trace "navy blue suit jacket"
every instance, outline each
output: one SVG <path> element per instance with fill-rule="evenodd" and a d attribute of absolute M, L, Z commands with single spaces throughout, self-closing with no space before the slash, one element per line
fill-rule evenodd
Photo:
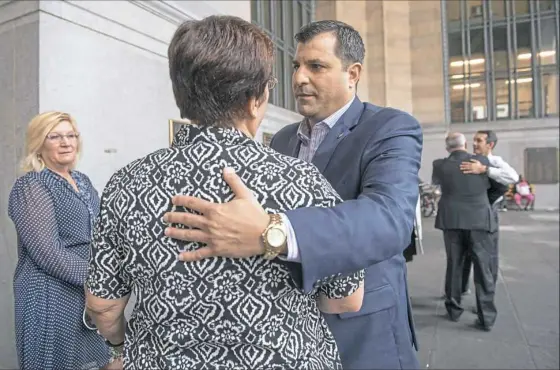
<path fill-rule="evenodd" d="M 362 309 L 358 312 L 335 315 L 325 315 L 336 340 L 345 369 L 399 369 L 419 367 L 414 349 L 415 339 L 406 283 L 406 265 L 402 253 L 409 244 L 418 196 L 418 173 L 421 159 L 422 135 L 420 125 L 412 116 L 399 110 L 377 107 L 356 98 L 347 111 L 330 131 L 318 149 L 312 161 L 330 182 L 345 201 L 334 208 L 300 208 L 287 213 L 296 235 L 302 264 L 290 263 L 294 278 L 305 291 L 310 291 L 319 280 L 338 273 L 347 274 L 366 268 L 365 293 Z M 297 136 L 299 122 L 285 127 L 272 138 L 271 147 L 284 154 L 297 157 L 301 143 Z"/>

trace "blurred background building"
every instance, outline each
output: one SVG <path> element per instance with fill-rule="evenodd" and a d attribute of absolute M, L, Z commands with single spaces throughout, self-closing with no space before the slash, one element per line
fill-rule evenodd
<path fill-rule="evenodd" d="M 536 208 L 558 208 L 558 128 L 558 67 L 559 1 L 555 0 L 367 1 L 340 1 L 316 1 L 316 19 L 338 19 L 353 25 L 363 36 L 366 44 L 365 83 L 360 84 L 359 96 L 376 104 L 396 107 L 413 114 L 423 126 L 424 138 L 423 160 L 420 176 L 424 181 L 430 181 L 432 160 L 446 155 L 443 139 L 447 131 L 462 131 L 469 138 L 479 129 L 494 129 L 500 138 L 495 153 L 501 155 L 533 184 L 536 190 Z"/>
<path fill-rule="evenodd" d="M 462 131 L 470 137 L 479 129 L 495 129 L 500 140 L 496 151 L 534 184 L 536 191 L 536 208 L 558 208 L 558 130 L 559 0 L 423 0 L 384 0 L 266 1 L 262 0 L 212 1 L 0 1 L 0 314 L 0 368 L 15 368 L 11 287 L 13 268 L 17 259 L 15 233 L 6 213 L 8 194 L 18 174 L 18 162 L 22 155 L 26 125 L 34 115 L 47 110 L 64 110 L 76 116 L 85 145 L 79 169 L 88 174 L 99 191 L 115 171 L 129 162 L 154 150 L 169 145 L 169 119 L 179 119 L 168 75 L 167 46 L 177 26 L 185 20 L 201 18 L 213 14 L 235 15 L 259 24 L 273 37 L 277 53 L 275 72 L 280 82 L 271 97 L 271 105 L 257 138 L 266 141 L 280 128 L 299 119 L 291 90 L 291 60 L 295 51 L 293 36 L 301 26 L 313 20 L 336 19 L 349 23 L 361 33 L 367 48 L 364 75 L 359 86 L 359 97 L 375 104 L 395 107 L 413 114 L 424 127 L 424 149 L 420 178 L 430 181 L 432 160 L 446 155 L 443 140 L 448 131 Z"/>

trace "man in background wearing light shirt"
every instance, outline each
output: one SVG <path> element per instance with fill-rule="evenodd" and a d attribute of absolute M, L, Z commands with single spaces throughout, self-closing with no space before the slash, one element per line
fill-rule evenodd
<path fill-rule="evenodd" d="M 475 135 L 473 141 L 473 153 L 482 155 L 488 158 L 491 167 L 488 167 L 475 160 L 461 164 L 461 170 L 467 174 L 476 174 L 487 173 L 489 178 L 503 185 L 508 185 L 517 183 L 519 179 L 518 173 L 500 156 L 493 155 L 492 151 L 496 146 L 498 139 L 496 133 L 490 130 L 480 130 Z M 497 223 L 499 220 L 499 206 L 503 198 L 503 194 L 490 191 L 488 194 Z M 467 294 L 469 290 L 468 287 L 472 262 L 471 258 L 468 254 L 464 264 L 463 277 L 463 294 Z M 495 258 L 496 265 L 498 263 L 498 253 L 499 227 L 493 235 Z M 493 279 L 497 281 L 497 274 Z"/>

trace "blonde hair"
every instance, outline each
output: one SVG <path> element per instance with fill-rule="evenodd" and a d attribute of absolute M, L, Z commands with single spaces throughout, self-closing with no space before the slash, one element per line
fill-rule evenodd
<path fill-rule="evenodd" d="M 27 129 L 26 136 L 25 155 L 21 164 L 21 171 L 25 173 L 33 171 L 38 172 L 44 169 L 45 165 L 40 155 L 41 150 L 45 141 L 47 135 L 60 123 L 66 121 L 70 123 L 74 131 L 78 133 L 76 121 L 70 114 L 56 111 L 48 111 L 40 114 L 34 117 L 29 123 Z M 82 144 L 81 139 L 79 136 L 76 148 L 76 159 L 70 168 L 75 168 L 81 152 Z"/>

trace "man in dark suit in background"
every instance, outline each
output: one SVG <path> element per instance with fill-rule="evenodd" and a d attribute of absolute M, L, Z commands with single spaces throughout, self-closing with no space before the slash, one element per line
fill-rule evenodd
<path fill-rule="evenodd" d="M 466 139 L 464 135 L 459 133 L 450 133 L 446 139 L 446 147 L 450 155 L 446 158 L 433 161 L 433 181 L 441 185 L 442 196 L 439 202 L 435 225 L 437 229 L 443 230 L 445 246 L 447 255 L 447 266 L 445 284 L 446 299 L 445 304 L 449 317 L 452 321 L 457 321 L 464 310 L 461 305 L 461 294 L 463 266 L 467 252 L 473 256 L 474 276 L 478 314 L 477 327 L 487 331 L 491 330 L 496 318 L 497 313 L 494 301 L 495 283 L 493 277 L 496 272 L 491 270 L 498 266 L 493 259 L 498 257 L 492 252 L 494 244 L 491 233 L 495 231 L 498 225 L 493 215 L 487 192 L 492 187 L 487 174 L 472 175 L 463 173 L 460 168 L 461 163 L 470 161 L 474 159 L 485 165 L 489 166 L 488 159 L 484 156 L 468 154 L 466 147 Z"/>

